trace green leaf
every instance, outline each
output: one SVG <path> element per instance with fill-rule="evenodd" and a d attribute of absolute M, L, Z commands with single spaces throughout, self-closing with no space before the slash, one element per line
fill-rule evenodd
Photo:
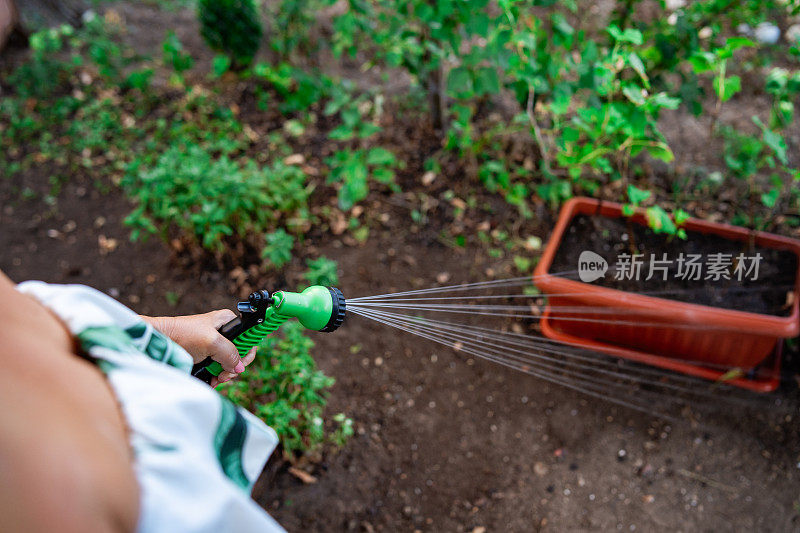
<path fill-rule="evenodd" d="M 626 98 L 636 105 L 641 106 L 645 104 L 645 99 L 643 95 L 640 88 L 634 85 L 625 85 L 622 90 L 622 91 Z"/>
<path fill-rule="evenodd" d="M 279 267 L 290 261 L 292 257 L 291 253 L 294 245 L 294 237 L 290 235 L 283 229 L 279 229 L 265 236 L 266 245 L 261 254 L 262 258 L 269 260 L 274 266 Z"/>
<path fill-rule="evenodd" d="M 533 261 L 529 258 L 521 256 L 514 256 L 513 260 L 515 265 L 517 269 L 520 273 L 524 274 L 528 273 L 530 269 Z"/>
<path fill-rule="evenodd" d="M 673 216 L 676 226 L 681 226 L 690 219 L 690 215 L 685 211 L 681 209 L 678 209 L 673 212 Z"/>
<path fill-rule="evenodd" d="M 314 260 L 305 260 L 309 270 L 302 275 L 307 281 L 313 285 L 318 285 L 329 286 L 338 285 L 339 281 L 337 272 L 338 268 L 337 262 L 326 257 L 322 256 Z"/>
<path fill-rule="evenodd" d="M 469 71 L 466 67 L 458 67 L 451 70 L 448 75 L 447 82 L 447 92 L 449 96 L 456 98 L 462 98 L 464 99 L 472 97 L 474 93 L 472 78 Z"/>
<path fill-rule="evenodd" d="M 375 169 L 372 173 L 372 177 L 378 182 L 384 184 L 392 184 L 394 181 L 395 175 L 394 171 L 384 167 L 380 167 Z"/>
<path fill-rule="evenodd" d="M 631 28 L 626 29 L 622 32 L 617 25 L 612 25 L 607 28 L 607 31 L 616 42 L 627 42 L 638 46 L 642 44 L 643 38 L 641 31 Z"/>
<path fill-rule="evenodd" d="M 339 205 L 342 210 L 349 210 L 358 202 L 364 199 L 368 194 L 367 169 L 366 165 L 360 162 L 353 162 L 344 169 L 345 174 L 344 183 L 339 193 Z"/>
<path fill-rule="evenodd" d="M 664 92 L 660 92 L 650 97 L 649 101 L 651 105 L 659 108 L 672 109 L 672 110 L 677 109 L 681 102 L 681 99 L 677 97 L 673 97 Z"/>
<path fill-rule="evenodd" d="M 368 151 L 366 161 L 368 165 L 375 166 L 377 165 L 382 166 L 388 166 L 396 164 L 396 158 L 392 152 L 382 147 L 374 147 Z"/>
<path fill-rule="evenodd" d="M 664 162 L 668 163 L 674 160 L 674 154 L 667 144 L 662 142 L 659 142 L 653 145 L 647 146 L 647 151 L 651 156 Z"/>
<path fill-rule="evenodd" d="M 720 76 L 716 76 L 713 81 L 715 91 L 718 97 L 722 102 L 726 102 L 733 96 L 741 90 L 741 80 L 739 76 L 732 76 L 728 78 L 721 78 Z"/>
<path fill-rule="evenodd" d="M 783 136 L 776 132 L 765 127 L 763 130 L 763 141 L 773 150 L 780 161 L 784 165 L 788 164 L 787 153 L 787 147 Z"/>
<path fill-rule="evenodd" d="M 760 198 L 763 205 L 769 208 L 773 208 L 776 204 L 780 196 L 780 190 L 777 188 L 772 188 L 767 192 L 762 194 Z"/>
<path fill-rule="evenodd" d="M 639 205 L 650 197 L 652 193 L 649 191 L 643 190 L 629 184 L 627 190 L 627 194 L 630 202 L 635 205 Z"/>
<path fill-rule="evenodd" d="M 228 71 L 230 67 L 232 62 L 229 56 L 220 54 L 215 56 L 212 62 L 213 77 L 218 78 Z"/>
<path fill-rule="evenodd" d="M 556 12 L 552 15 L 551 20 L 553 25 L 553 29 L 557 31 L 566 36 L 570 36 L 574 34 L 575 30 L 567 21 L 565 17 L 561 13 Z"/>
<path fill-rule="evenodd" d="M 654 206 L 646 209 L 646 217 L 649 227 L 656 233 L 663 233 L 671 235 L 675 235 L 677 231 L 677 228 L 665 210 L 659 206 Z"/>
<path fill-rule="evenodd" d="M 474 87 L 475 95 L 479 96 L 487 94 L 496 94 L 500 92 L 500 87 L 496 70 L 494 68 L 486 67 L 481 67 L 475 72 Z"/>
<path fill-rule="evenodd" d="M 648 77 L 645 70 L 645 67 L 639 56 L 635 52 L 631 52 L 628 56 L 628 63 L 637 73 L 645 84 L 645 87 L 649 87 L 649 82 Z"/>
<path fill-rule="evenodd" d="M 699 51 L 693 54 L 688 59 L 693 68 L 695 73 L 699 74 L 711 71 L 714 68 L 716 57 L 712 52 Z"/>
<path fill-rule="evenodd" d="M 305 131 L 305 128 L 301 122 L 294 119 L 286 121 L 283 125 L 283 129 L 292 136 L 299 137 L 303 135 Z"/>
<path fill-rule="evenodd" d="M 721 49 L 717 50 L 717 55 L 721 58 L 727 58 L 732 56 L 734 51 L 741 48 L 755 46 L 755 43 L 750 39 L 743 37 L 731 37 L 726 39 L 726 43 Z"/>

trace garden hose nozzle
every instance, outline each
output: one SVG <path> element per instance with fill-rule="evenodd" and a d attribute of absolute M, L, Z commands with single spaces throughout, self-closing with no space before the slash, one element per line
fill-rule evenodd
<path fill-rule="evenodd" d="M 314 285 L 299 293 L 284 291 L 279 291 L 272 294 L 265 290 L 256 291 L 249 295 L 248 300 L 237 304 L 239 316 L 220 328 L 219 332 L 234 343 L 240 356 L 244 357 L 251 348 L 257 345 L 269 334 L 275 331 L 288 319 L 295 318 L 306 328 L 317 331 L 332 332 L 342 325 L 346 312 L 346 301 L 339 288 Z M 223 370 L 221 365 L 209 357 L 193 366 L 192 375 L 208 383 Z"/>

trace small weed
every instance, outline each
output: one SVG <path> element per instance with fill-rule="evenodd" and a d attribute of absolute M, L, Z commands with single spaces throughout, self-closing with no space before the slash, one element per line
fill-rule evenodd
<path fill-rule="evenodd" d="M 323 256 L 313 260 L 305 260 L 309 270 L 302 275 L 311 285 L 335 286 L 339 283 L 337 271 L 338 266 L 336 262 Z"/>

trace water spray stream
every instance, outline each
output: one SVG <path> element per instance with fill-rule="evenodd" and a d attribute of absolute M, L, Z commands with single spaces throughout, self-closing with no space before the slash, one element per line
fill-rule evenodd
<path fill-rule="evenodd" d="M 584 394 L 666 419 L 673 419 L 672 412 L 683 407 L 712 408 L 718 402 L 748 408 L 768 403 L 764 399 L 730 386 L 724 381 L 712 382 L 696 377 L 677 373 L 668 369 L 640 364 L 590 350 L 580 345 L 548 338 L 540 333 L 539 321 L 546 309 L 548 321 L 568 320 L 573 323 L 604 324 L 620 326 L 725 330 L 729 328 L 692 323 L 676 324 L 654 321 L 646 311 L 608 305 L 592 307 L 548 304 L 551 298 L 575 296 L 576 293 L 541 294 L 533 287 L 531 276 L 403 291 L 348 299 L 348 311 L 353 314 L 435 342 L 465 354 L 488 360 Z M 676 289 L 636 293 L 641 295 L 662 296 L 681 293 L 691 295 L 692 289 Z M 426 315 L 438 313 L 454 314 L 457 321 L 439 320 Z M 731 289 L 739 292 L 764 291 L 763 287 L 739 287 Z M 493 319 L 502 321 L 498 327 L 487 327 L 486 322 Z M 736 369 L 729 366 L 708 364 L 724 371 Z M 563 277 L 573 276 L 576 271 L 559 273 Z M 502 295 L 486 292 L 505 290 Z"/>

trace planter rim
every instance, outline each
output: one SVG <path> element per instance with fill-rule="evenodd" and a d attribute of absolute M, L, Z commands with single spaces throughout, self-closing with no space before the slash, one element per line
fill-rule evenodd
<path fill-rule="evenodd" d="M 584 348 L 608 354 L 614 357 L 620 357 L 637 362 L 713 381 L 720 381 L 725 375 L 727 371 L 705 367 L 701 363 L 684 360 L 670 358 L 591 339 L 581 338 L 558 330 L 550 324 L 551 309 L 547 306 L 541 320 L 541 327 L 546 336 L 567 345 Z M 782 357 L 782 343 L 778 343 L 772 355 L 773 361 L 770 367 L 766 369 L 766 374 L 754 379 L 747 377 L 739 377 L 723 382 L 728 385 L 732 385 L 756 392 L 764 393 L 776 390 L 780 383 L 780 366 Z"/>
<path fill-rule="evenodd" d="M 715 307 L 638 294 L 554 276 L 549 271 L 570 221 L 578 214 L 593 214 L 610 218 L 623 218 L 621 204 L 582 197 L 576 197 L 567 201 L 562 208 L 556 225 L 539 263 L 534 272 L 533 281 L 545 294 L 549 292 L 574 294 L 585 299 L 590 299 L 600 305 L 647 309 L 650 317 L 657 316 L 673 322 L 695 322 L 700 320 L 723 329 L 747 330 L 755 334 L 771 335 L 786 338 L 797 336 L 800 330 L 800 241 L 769 233 L 750 230 L 735 226 L 690 218 L 683 226 L 699 233 L 713 234 L 733 240 L 745 240 L 752 237 L 760 245 L 768 248 L 789 250 L 798 256 L 798 271 L 795 275 L 795 300 L 788 316 L 777 316 Z M 641 224 L 645 210 L 640 207 L 632 218 L 635 223 Z"/>

